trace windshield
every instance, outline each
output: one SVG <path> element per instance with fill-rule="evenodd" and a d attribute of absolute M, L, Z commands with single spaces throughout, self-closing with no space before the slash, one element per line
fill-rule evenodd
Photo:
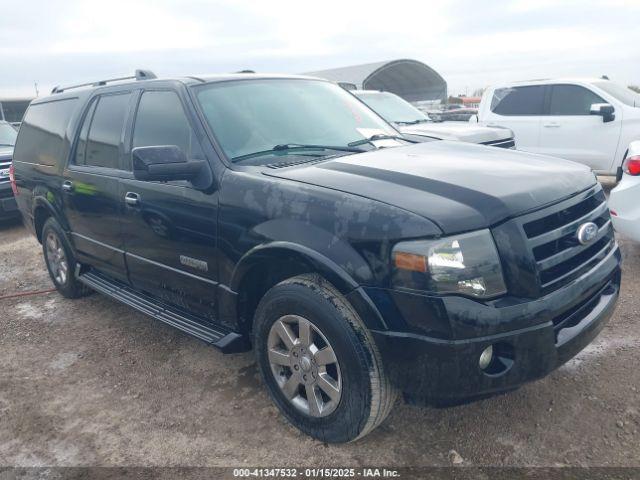
<path fill-rule="evenodd" d="M 419 110 L 406 101 L 394 94 L 386 92 L 377 92 L 373 93 L 358 93 L 354 94 L 380 115 L 388 121 L 396 123 L 418 123 L 431 121 L 428 117 Z"/>
<path fill-rule="evenodd" d="M 630 106 L 640 107 L 640 95 L 632 90 L 624 86 L 611 81 L 602 81 L 600 82 L 594 82 L 594 85 L 614 97 L 621 102 Z"/>
<path fill-rule="evenodd" d="M 300 150 L 279 148 L 284 145 L 321 145 L 345 147 L 352 143 L 377 134 L 398 136 L 398 132 L 337 85 L 325 81 L 298 79 L 257 79 L 212 83 L 198 88 L 197 97 L 207 121 L 225 153 L 232 160 L 258 153 L 259 158 L 254 159 L 253 164 L 265 164 L 273 162 L 273 156 L 300 155 Z M 335 150 L 326 150 L 318 153 L 323 155 L 346 154 Z"/>
<path fill-rule="evenodd" d="M 14 146 L 16 139 L 17 135 L 17 131 L 9 124 L 4 123 L 0 123 L 0 146 Z"/>

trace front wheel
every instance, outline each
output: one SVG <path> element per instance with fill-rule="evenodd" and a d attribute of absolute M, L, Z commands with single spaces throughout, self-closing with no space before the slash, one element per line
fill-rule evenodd
<path fill-rule="evenodd" d="M 267 292 L 261 301 L 256 312 L 254 328 L 254 342 L 257 359 L 263 378 L 273 400 L 288 420 L 304 433 L 323 441 L 333 443 L 353 441 L 366 435 L 381 423 L 389 413 L 397 395 L 384 373 L 379 352 L 369 332 L 346 299 L 327 281 L 316 275 L 302 275 L 281 282 Z"/>

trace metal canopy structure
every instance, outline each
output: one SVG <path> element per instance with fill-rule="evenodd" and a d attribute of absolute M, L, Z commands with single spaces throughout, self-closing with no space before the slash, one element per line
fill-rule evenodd
<path fill-rule="evenodd" d="M 336 82 L 347 88 L 351 88 L 388 91 L 396 94 L 408 101 L 413 102 L 441 100 L 447 100 L 447 85 L 443 77 L 430 67 L 422 62 L 410 59 L 397 59 L 399 60 L 386 61 L 306 73 L 306 75 L 315 76 Z"/>

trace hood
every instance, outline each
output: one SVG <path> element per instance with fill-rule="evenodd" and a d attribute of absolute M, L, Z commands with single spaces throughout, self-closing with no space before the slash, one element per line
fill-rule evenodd
<path fill-rule="evenodd" d="M 511 150 L 457 142 L 440 141 L 417 144 L 405 147 L 388 148 L 346 156 L 316 164 L 265 170 L 263 174 L 332 189 L 365 197 L 392 205 L 422 216 L 436 223 L 447 234 L 486 228 L 507 219 L 569 197 L 596 184 L 595 177 L 588 167 L 562 159 Z"/>
<path fill-rule="evenodd" d="M 447 122 L 437 123 L 425 123 L 413 125 L 400 126 L 398 127 L 402 133 L 416 135 L 428 136 L 446 140 L 454 140 L 473 143 L 482 143 L 513 138 L 513 133 L 510 129 L 504 128 L 488 127 L 475 124 L 460 122 Z"/>

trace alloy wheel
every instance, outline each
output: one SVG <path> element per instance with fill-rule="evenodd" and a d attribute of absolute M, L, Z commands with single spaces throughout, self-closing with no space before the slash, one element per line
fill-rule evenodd
<path fill-rule="evenodd" d="M 267 344 L 269 361 L 272 373 L 280 389 L 289 402 L 299 411 L 312 417 L 324 417 L 332 413 L 338 406 L 342 391 L 342 380 L 339 364 L 333 348 L 317 326 L 305 318 L 295 315 L 287 315 L 280 318 L 271 326 Z"/>
<path fill-rule="evenodd" d="M 63 285 L 66 283 L 68 276 L 68 263 L 63 246 L 57 234 L 51 231 L 47 235 L 45 242 L 47 255 L 46 254 L 46 259 L 54 279 L 59 285 Z"/>

